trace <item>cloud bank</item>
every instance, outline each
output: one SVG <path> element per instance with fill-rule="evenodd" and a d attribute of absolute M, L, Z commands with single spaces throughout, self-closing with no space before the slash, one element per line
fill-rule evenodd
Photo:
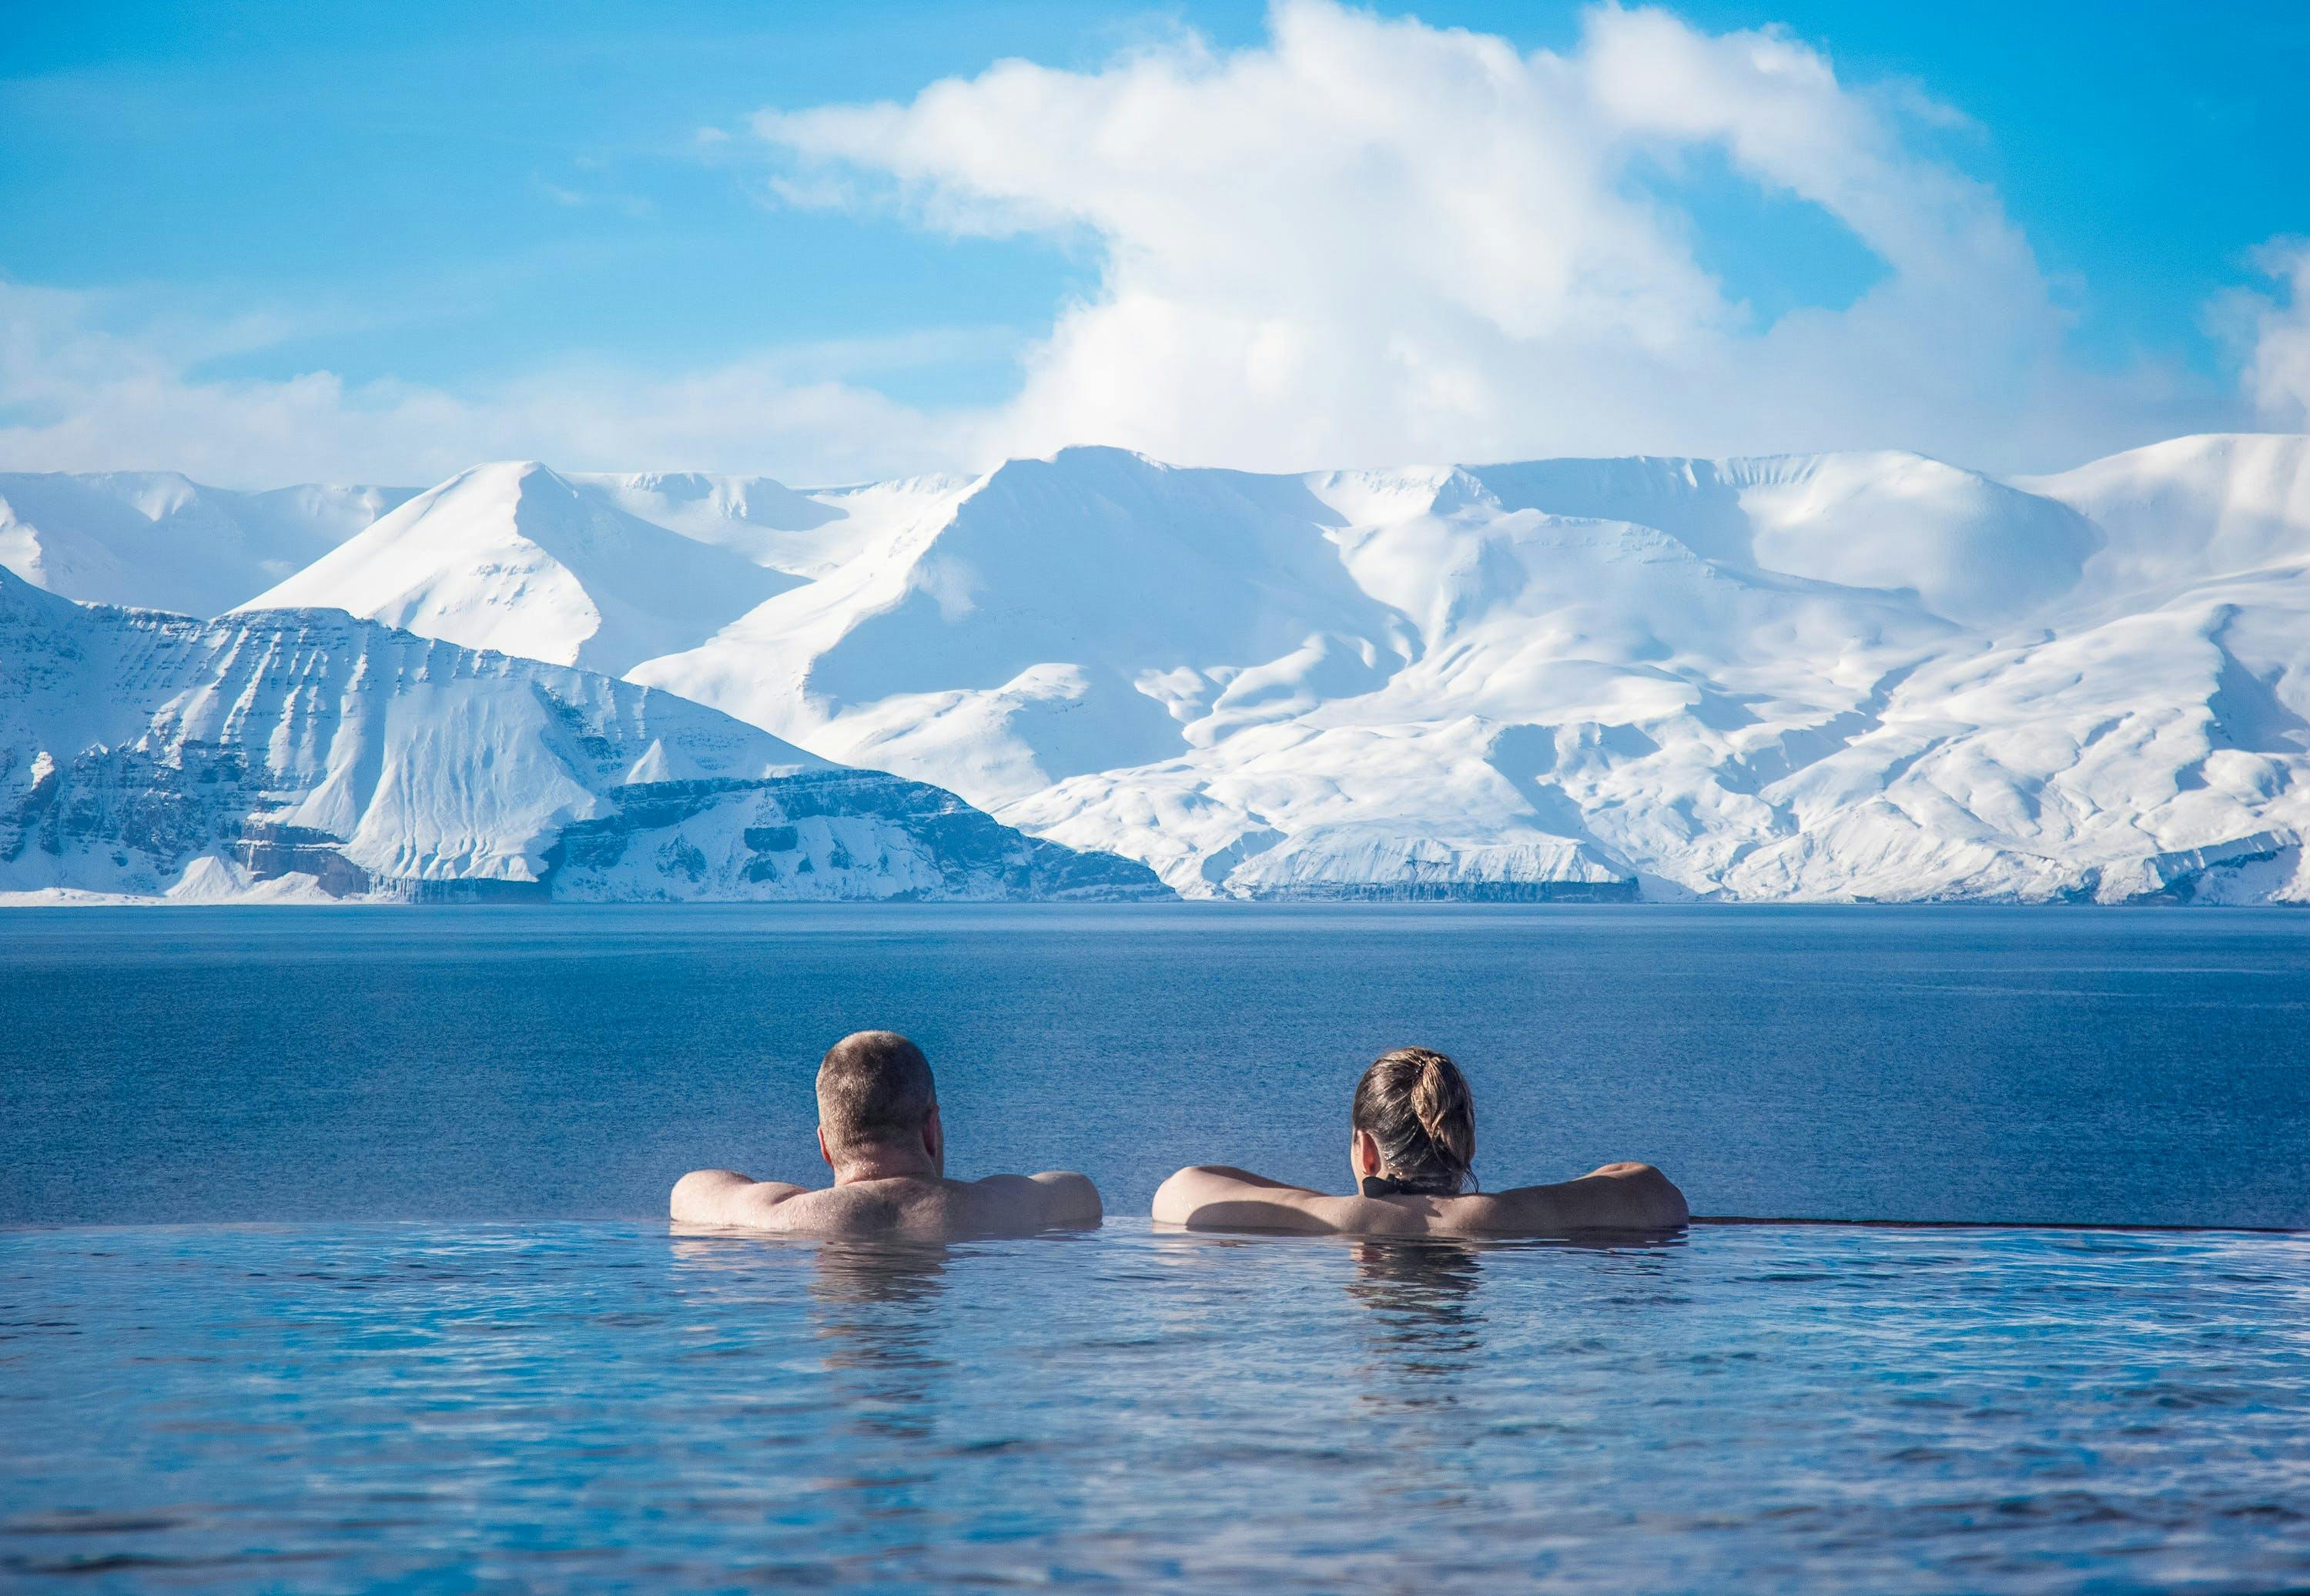
<path fill-rule="evenodd" d="M 267 317 L 208 329 L 123 325 L 99 296 L 0 283 L 0 468 L 88 470 L 168 465 L 229 485 L 319 479 L 428 481 L 482 457 L 544 457 L 570 467 L 757 470 L 817 482 L 983 464 L 1081 442 L 1119 444 L 1178 463 L 1266 468 L 1645 452 L 1706 455 L 1900 446 L 1994 470 L 2045 470 L 2188 430 L 2310 425 L 2310 245 L 2274 241 L 2256 263 L 2287 285 L 2275 298 L 2237 291 L 2214 309 L 2236 347 L 2237 388 L 2149 365 L 2096 367 L 2072 351 L 2068 314 L 1996 194 L 1932 152 L 1947 117 L 1913 91 L 1847 83 L 1821 52 L 1776 29 L 1709 34 L 1660 9 L 1593 8 L 1568 50 L 1521 53 L 1502 39 L 1310 0 L 1280 0 L 1264 43 L 1225 53 L 1188 34 L 1078 73 L 1012 60 L 898 102 L 762 112 L 715 155 L 750 146 L 780 204 L 899 214 L 926 230 L 1058 241 L 1095 263 L 1097 284 L 1029 348 L 1012 398 L 992 405 L 925 412 L 876 391 L 876 366 L 743 351 L 709 370 L 646 371 L 560 362 L 519 379 L 455 388 L 314 372 L 279 381 L 212 377 L 216 354 L 264 344 Z M 1858 298 L 1764 315 L 1713 268 L 1711 199 L 1730 186 L 1752 202 L 1805 209 L 1878 266 Z"/>
<path fill-rule="evenodd" d="M 805 481 L 861 481 L 961 460 L 966 443 L 956 423 L 900 405 L 864 386 L 797 374 L 821 361 L 771 352 L 705 370 L 662 374 L 573 365 L 468 393 L 391 380 L 353 385 L 326 370 L 283 380 L 219 380 L 197 375 L 206 359 L 266 342 L 262 327 L 185 331 L 146 326 L 126 334 L 105 328 L 102 297 L 0 283 L 0 469 L 82 471 L 171 468 L 215 485 L 266 487 L 300 480 L 430 484 L 482 459 L 542 457 L 571 469 L 778 469 Z"/>
<path fill-rule="evenodd" d="M 1592 9 L 1576 49 L 1521 55 L 1501 39 L 1307 0 L 1281 0 L 1264 46 L 1220 56 L 1193 38 L 1079 74 L 1015 62 L 929 88 L 911 102 L 761 113 L 752 131 L 796 165 L 783 191 L 796 204 L 896 204 L 925 225 L 961 232 L 1089 238 L 1100 254 L 1099 292 L 1065 310 L 1030 361 L 1020 397 L 985 422 L 989 447 L 1038 452 L 1074 441 L 1119 442 L 1174 461 L 1268 467 L 1559 454 L 1725 453 L 1900 445 L 1993 465 L 2054 464 L 2201 421 L 2206 396 L 2149 372 L 2095 373 L 2064 354 L 2065 317 L 1995 193 L 1914 148 L 1915 105 L 1843 84 L 1824 56 L 1774 29 L 1710 36 L 1661 10 Z M 1658 178 L 1705 152 L 1763 195 L 1819 208 L 1883 264 L 1882 276 L 1854 303 L 1762 319 L 1703 265 L 1698 221 Z"/>

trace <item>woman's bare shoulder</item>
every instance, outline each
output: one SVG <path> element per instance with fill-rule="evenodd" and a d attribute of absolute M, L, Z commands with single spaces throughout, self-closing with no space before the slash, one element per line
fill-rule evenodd
<path fill-rule="evenodd" d="M 1437 1234 L 1562 1236 L 1586 1230 L 1656 1231 L 1678 1228 L 1689 1221 L 1689 1212 L 1681 1192 L 1655 1167 L 1638 1162 L 1615 1162 L 1572 1180 L 1448 1200 L 1451 1211 L 1439 1217 Z"/>

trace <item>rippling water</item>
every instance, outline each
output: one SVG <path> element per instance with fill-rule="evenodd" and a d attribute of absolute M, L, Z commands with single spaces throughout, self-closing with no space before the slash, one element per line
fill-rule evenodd
<path fill-rule="evenodd" d="M 784 1243 L 623 1224 L 19 1231 L 0 1237 L 0 1572 L 131 1588 L 209 1582 L 328 1591 L 402 1582 L 437 1588 L 859 1583 L 883 1590 L 1041 1583 L 1250 1589 L 1886 1589 L 2273 1588 L 2310 1580 L 2310 1239 L 2237 1236 L 1707 1227 L 1672 1245 L 1607 1250 L 1189 1237 L 1125 1220 L 1096 1236 L 924 1248 Z"/>
<path fill-rule="evenodd" d="M 1863 1219 L 2303 1226 L 2310 1216 L 2310 915 L 1977 910 L 916 910 L 59 913 L 0 915 L 0 1586 L 511 1589 L 1098 1584 L 1124 1589 L 2264 1589 L 2310 1583 L 2310 1236 L 1714 1225 L 1656 1247 L 1462 1246 L 1157 1235 L 1136 1215 L 1177 1164 L 1217 1158 L 1337 1187 L 1349 1088 L 1381 1048 L 1416 1040 L 1458 1054 L 1475 1085 L 1486 1182 L 1560 1177 L 1616 1155 L 1661 1162 L 1705 1212 Z M 662 1204 L 673 1176 L 700 1163 L 815 1180 L 809 1081 L 827 1042 L 865 1023 L 914 1032 L 936 1063 L 957 1173 L 1071 1165 L 1099 1178 L 1112 1217 L 1099 1234 L 923 1250 L 668 1235 Z"/>

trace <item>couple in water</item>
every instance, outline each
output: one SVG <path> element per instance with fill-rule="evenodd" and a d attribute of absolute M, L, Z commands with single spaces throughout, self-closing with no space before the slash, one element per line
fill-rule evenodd
<path fill-rule="evenodd" d="M 1610 1163 L 1574 1181 L 1467 1194 L 1475 1148 L 1473 1106 L 1464 1078 L 1446 1055 L 1408 1047 L 1385 1054 L 1366 1071 L 1351 1098 L 1350 1158 L 1359 1193 L 1332 1196 L 1219 1165 L 1185 1167 L 1162 1183 L 1151 1208 L 1155 1221 L 1188 1227 L 1395 1236 L 1558 1236 L 1594 1230 L 1664 1230 L 1685 1225 L 1689 1214 L 1681 1192 L 1655 1168 L 1641 1163 Z M 677 1221 L 820 1236 L 936 1238 L 1096 1226 L 1103 1215 L 1098 1189 L 1081 1174 L 997 1175 L 968 1184 L 944 1178 L 944 1135 L 929 1063 L 912 1041 L 890 1031 L 863 1031 L 843 1038 L 825 1056 L 817 1077 L 818 1145 L 834 1182 L 823 1190 L 750 1178 L 729 1170 L 700 1170 L 683 1176 L 672 1191 L 671 1217 Z"/>

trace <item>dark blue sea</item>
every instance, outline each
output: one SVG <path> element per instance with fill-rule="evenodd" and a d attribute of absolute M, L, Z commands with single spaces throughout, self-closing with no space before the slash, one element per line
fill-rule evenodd
<path fill-rule="evenodd" d="M 2247 1229 L 2310 1225 L 2310 916 L 2278 911 L 1406 907 L 1402 909 L 56 910 L 0 916 L 0 1582 L 79 1589 L 1001 1588 L 2268 1590 L 2310 1584 L 2310 1236 Z M 1429 1245 L 1155 1233 L 1142 1217 L 1154 1184 L 1185 1161 L 1227 1161 L 1341 1189 L 1349 1089 L 1373 1054 L 1409 1042 L 1452 1052 L 1474 1084 L 1484 1184 L 1562 1178 L 1613 1157 L 1659 1163 L 1715 1223 L 1658 1244 Z M 869 1024 L 913 1034 L 937 1067 L 953 1173 L 1074 1167 L 1099 1179 L 1111 1218 L 1097 1235 L 920 1248 L 668 1234 L 665 1188 L 700 1164 L 812 1178 L 810 1077 L 829 1040 Z"/>

